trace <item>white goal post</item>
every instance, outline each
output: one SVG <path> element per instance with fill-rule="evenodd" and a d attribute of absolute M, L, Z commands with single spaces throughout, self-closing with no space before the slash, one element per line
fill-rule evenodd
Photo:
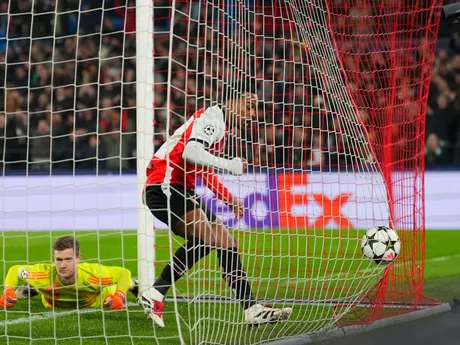
<path fill-rule="evenodd" d="M 155 234 L 153 230 L 153 219 L 149 211 L 145 206 L 142 199 L 143 191 L 146 178 L 146 171 L 153 153 L 153 101 L 154 74 L 147 71 L 153 71 L 153 61 L 152 57 L 153 49 L 153 2 L 150 0 L 136 0 L 136 97 L 136 120 L 137 128 L 136 133 L 137 143 L 136 147 L 137 159 L 136 171 L 137 175 L 138 215 L 137 231 L 138 237 L 138 274 L 140 289 L 144 290 L 151 286 L 155 277 L 155 271 L 154 267 L 155 257 L 155 251 L 154 242 Z"/>

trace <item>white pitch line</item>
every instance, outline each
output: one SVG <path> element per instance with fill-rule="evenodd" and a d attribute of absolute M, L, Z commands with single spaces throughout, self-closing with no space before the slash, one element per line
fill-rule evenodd
<path fill-rule="evenodd" d="M 359 270 L 356 272 L 338 272 L 331 275 L 326 278 L 332 279 L 347 275 L 353 275 L 357 273 L 366 273 L 373 272 L 377 274 L 381 272 L 386 265 L 382 264 L 381 266 L 377 266 Z M 451 256 L 446 256 L 429 259 L 425 260 L 425 264 L 428 263 L 440 262 L 449 260 L 454 259 L 460 258 L 460 255 L 453 255 Z M 395 264 L 394 262 L 395 267 L 400 267 L 404 266 L 404 263 L 400 263 L 396 262 Z"/>
<path fill-rule="evenodd" d="M 84 308 L 86 309 L 78 309 L 60 312 L 49 312 L 31 316 L 26 318 L 26 317 L 19 318 L 0 322 L 0 327 L 18 324 L 30 323 L 30 322 L 50 319 L 65 316 L 76 314 L 83 314 L 99 312 L 102 310 L 98 309 Z M 450 256 L 447 256 L 429 259 L 425 261 L 425 263 L 438 262 L 445 261 L 451 259 L 460 258 L 460 255 L 454 255 Z M 138 306 L 138 303 L 129 302 L 127 306 Z M 359 271 L 363 273 L 375 270 L 373 269 L 368 269 Z M 337 273 L 337 275 L 345 274 L 346 272 L 341 273 Z M 330 278 L 335 277 L 331 276 Z M 397 265 L 400 266 L 401 264 Z"/>
<path fill-rule="evenodd" d="M 449 259 L 458 258 L 460 258 L 460 254 L 458 255 L 446 256 L 442 257 L 434 258 L 426 260 L 426 262 L 434 262 L 445 261 Z"/>
<path fill-rule="evenodd" d="M 454 255 L 450 256 L 446 256 L 429 259 L 425 260 L 425 264 L 429 263 L 446 261 L 452 259 L 460 258 L 460 255 Z M 397 268 L 398 267 L 404 266 L 404 263 L 400 263 L 396 262 L 395 264 Z M 365 269 L 367 270 L 363 270 L 363 272 L 373 271 L 373 269 Z"/>
<path fill-rule="evenodd" d="M 15 319 L 0 322 L 0 328 L 6 325 L 10 325 L 27 323 L 35 321 L 44 320 L 65 316 L 76 314 L 82 314 L 99 312 L 103 311 L 100 309 L 83 308 L 85 309 L 75 309 L 67 311 L 59 312 L 48 312 L 27 317 L 23 317 Z M 127 306 L 137 306 L 137 303 L 129 302 Z"/>

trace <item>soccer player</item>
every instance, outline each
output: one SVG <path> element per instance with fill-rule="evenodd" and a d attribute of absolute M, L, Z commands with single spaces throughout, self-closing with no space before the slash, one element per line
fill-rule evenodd
<path fill-rule="evenodd" d="M 244 127 L 256 116 L 257 96 L 247 84 L 239 82 L 231 89 L 224 90 L 222 107 L 216 105 L 199 110 L 168 139 L 155 153 L 147 170 L 147 178 L 144 199 L 146 204 L 156 218 L 168 225 L 173 232 L 185 239 L 186 243 L 175 252 L 173 259 L 164 269 L 151 288 L 139 294 L 138 301 L 157 327 L 165 327 L 162 315 L 164 308 L 163 300 L 171 285 L 189 270 L 198 261 L 209 254 L 211 250 L 216 250 L 223 277 L 244 310 L 246 322 L 253 325 L 281 321 L 290 317 L 292 308 L 279 309 L 264 306 L 256 302 L 252 292 L 237 249 L 237 242 L 223 224 L 200 200 L 195 194 L 195 180 L 198 176 L 235 214 L 239 218 L 243 217 L 244 207 L 219 181 L 214 172 L 214 168 L 234 175 L 242 175 L 247 169 L 246 161 L 240 158 L 226 159 L 213 154 L 222 150 L 227 130 Z M 169 154 L 169 167 L 166 165 Z M 168 207 L 172 212 L 167 212 Z M 234 93 L 243 90 L 238 94 Z"/>
<path fill-rule="evenodd" d="M 11 308 L 16 304 L 18 297 L 15 291 L 16 286 L 25 284 L 26 295 L 40 294 L 43 304 L 49 308 L 77 308 L 88 307 L 97 308 L 102 306 L 113 310 L 125 308 L 126 298 L 126 292 L 129 290 L 137 295 L 137 285 L 129 270 L 121 267 L 111 267 L 89 263 L 81 263 L 80 243 L 71 236 L 64 236 L 57 239 L 53 245 L 55 264 L 42 263 L 31 265 L 17 265 L 10 268 L 4 282 L 5 289 L 0 299 L 0 308 Z"/>

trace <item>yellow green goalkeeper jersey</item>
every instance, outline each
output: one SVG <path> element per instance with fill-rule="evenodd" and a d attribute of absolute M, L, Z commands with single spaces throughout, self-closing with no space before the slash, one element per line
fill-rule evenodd
<path fill-rule="evenodd" d="M 76 283 L 72 285 L 64 285 L 59 279 L 55 264 L 16 265 L 9 269 L 4 285 L 14 287 L 26 283 L 34 287 L 41 296 L 43 304 L 47 307 L 52 308 L 100 307 L 103 303 L 105 298 L 108 294 L 112 294 L 117 290 L 121 290 L 126 294 L 132 283 L 131 276 L 131 272 L 127 269 L 120 267 L 109 267 L 98 264 L 86 263 L 79 263 Z"/>

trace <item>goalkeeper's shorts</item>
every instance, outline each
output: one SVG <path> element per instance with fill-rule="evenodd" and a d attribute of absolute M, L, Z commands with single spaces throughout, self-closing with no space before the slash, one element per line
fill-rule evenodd
<path fill-rule="evenodd" d="M 217 220 L 217 217 L 203 204 L 201 200 L 196 194 L 194 190 L 188 189 L 181 185 L 177 184 L 171 184 L 169 190 L 170 195 L 169 206 L 167 197 L 168 189 L 163 186 L 165 185 L 151 185 L 146 188 L 144 196 L 144 201 L 154 216 L 162 222 L 169 226 L 172 231 L 175 232 L 176 225 L 180 222 L 184 222 L 182 218 L 185 214 L 198 208 L 202 209 L 206 215 L 209 221 L 213 222 Z M 171 225 L 168 221 L 168 208 L 171 213 Z"/>

